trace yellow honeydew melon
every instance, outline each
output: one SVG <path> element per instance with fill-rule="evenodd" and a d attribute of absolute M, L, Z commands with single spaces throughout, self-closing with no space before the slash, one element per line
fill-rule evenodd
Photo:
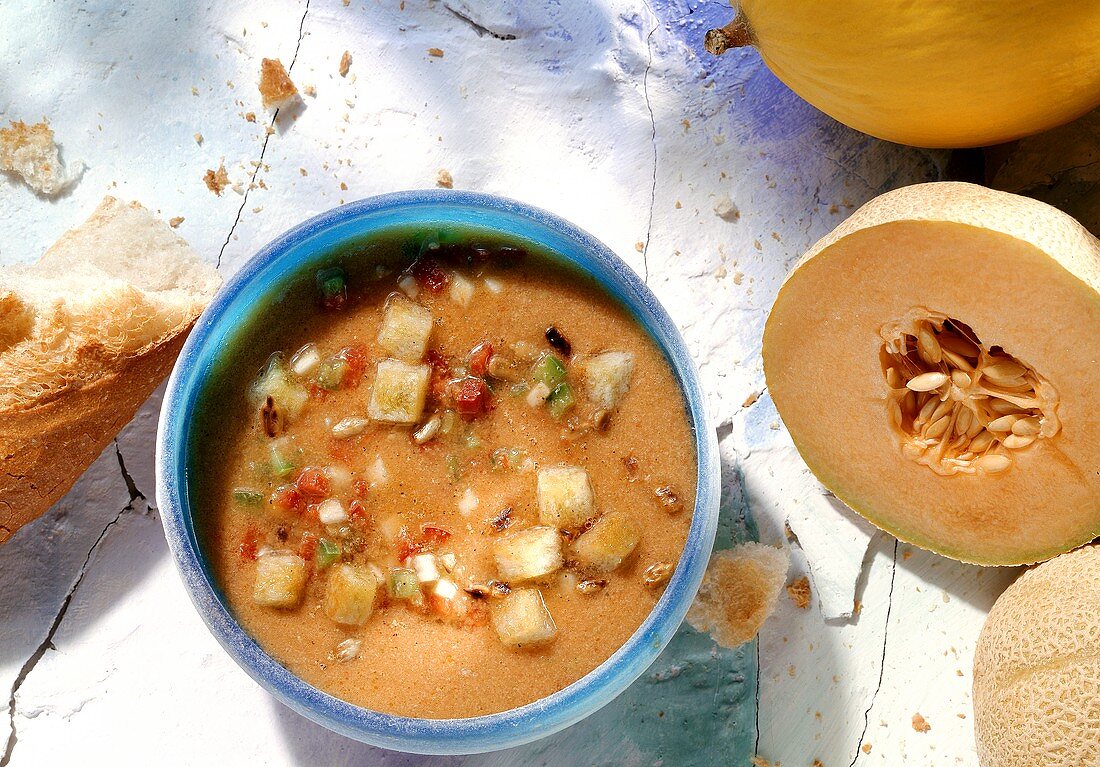
<path fill-rule="evenodd" d="M 801 0 L 741 0 L 737 18 L 727 27 L 707 33 L 706 46 L 712 54 L 749 44 L 757 47 L 765 63 L 780 79 L 811 104 L 849 126 L 887 140 L 925 147 L 965 147 L 1003 142 L 1061 125 L 1100 105 L 1100 3 L 1090 0 L 1020 0 L 1011 3 L 974 0 L 938 0 L 932 3 L 909 0 L 838 0 L 830 3 Z"/>
<path fill-rule="evenodd" d="M 1044 203 L 970 184 L 943 182 L 908 186 L 873 199 L 808 251 L 782 285 L 764 331 L 763 360 L 769 391 L 799 452 L 820 481 L 844 502 L 878 526 L 904 540 L 962 561 L 984 564 L 1016 564 L 1042 561 L 1100 535 L 1100 242 L 1069 217 Z"/>
<path fill-rule="evenodd" d="M 1100 548 L 1090 546 L 1053 559 L 1023 574 L 994 604 L 981 633 L 975 653 L 973 703 L 978 754 L 981 767 L 1077 767 L 1100 764 L 1100 611 Z"/>

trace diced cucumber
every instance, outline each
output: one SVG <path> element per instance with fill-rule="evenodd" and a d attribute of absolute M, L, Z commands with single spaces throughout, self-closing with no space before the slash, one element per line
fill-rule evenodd
<path fill-rule="evenodd" d="M 316 281 L 318 289 L 323 298 L 330 299 L 334 298 L 343 294 L 346 288 L 346 275 L 343 269 L 337 266 L 320 269 L 316 274 Z"/>
<path fill-rule="evenodd" d="M 338 357 L 330 357 L 322 362 L 319 366 L 316 379 L 319 387 L 331 391 L 339 389 L 343 381 L 347 368 L 347 361 Z"/>
<path fill-rule="evenodd" d="M 288 440 L 280 439 L 270 444 L 270 464 L 272 472 L 276 477 L 285 478 L 291 475 L 297 468 L 301 453 Z"/>
<path fill-rule="evenodd" d="M 568 383 L 563 381 L 554 388 L 547 400 L 547 406 L 552 417 L 559 420 L 575 403 L 575 398 L 572 389 Z"/>
<path fill-rule="evenodd" d="M 565 379 L 567 372 L 561 361 L 554 355 L 549 353 L 542 356 L 535 364 L 532 370 L 532 376 L 535 380 L 543 383 L 552 390 Z"/>
<path fill-rule="evenodd" d="M 390 572 L 387 584 L 389 595 L 394 599 L 411 599 L 420 593 L 420 585 L 416 574 L 413 570 L 406 568 L 392 568 Z"/>
<path fill-rule="evenodd" d="M 476 434 L 469 432 L 463 436 L 463 443 L 466 448 L 471 449 L 475 449 L 481 446 L 481 440 Z"/>
<path fill-rule="evenodd" d="M 261 505 L 264 498 L 263 494 L 258 491 L 247 488 L 235 488 L 233 491 L 233 498 L 235 503 L 242 506 L 256 507 Z"/>
<path fill-rule="evenodd" d="M 341 549 L 338 543 L 322 537 L 319 541 L 316 556 L 316 561 L 318 569 L 324 569 L 332 565 L 341 554 Z"/>

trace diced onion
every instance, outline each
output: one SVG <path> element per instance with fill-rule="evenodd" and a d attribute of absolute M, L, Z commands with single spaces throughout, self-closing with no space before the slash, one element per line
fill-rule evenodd
<path fill-rule="evenodd" d="M 323 472 L 329 480 L 333 494 L 343 496 L 349 495 L 352 491 L 354 478 L 351 472 L 347 467 L 336 464 L 323 467 Z"/>
<path fill-rule="evenodd" d="M 503 290 L 503 285 L 498 279 L 487 277 L 483 279 L 483 283 L 487 290 L 495 294 L 500 294 Z"/>
<path fill-rule="evenodd" d="M 527 404 L 533 407 L 538 407 L 542 405 L 550 395 L 551 389 L 544 383 L 540 382 L 531 388 L 527 395 L 526 400 Z"/>
<path fill-rule="evenodd" d="M 457 556 L 452 552 L 447 552 L 439 556 L 439 561 L 448 572 L 453 572 L 457 564 Z"/>
<path fill-rule="evenodd" d="M 389 479 L 389 475 L 384 462 L 379 455 L 370 467 L 367 472 L 370 482 L 374 485 L 382 485 L 387 483 Z"/>
<path fill-rule="evenodd" d="M 416 554 L 411 559 L 411 567 L 416 573 L 418 580 L 422 583 L 431 583 L 439 580 L 440 576 L 435 555 L 428 553 Z"/>
<path fill-rule="evenodd" d="M 433 589 L 433 594 L 441 599 L 448 600 L 454 599 L 458 594 L 459 590 L 455 583 L 447 579 L 439 579 L 436 583 Z"/>
<path fill-rule="evenodd" d="M 294 355 L 291 360 L 291 368 L 296 375 L 304 377 L 310 374 L 317 366 L 320 362 L 320 356 L 315 344 L 309 343 L 300 348 Z"/>
<path fill-rule="evenodd" d="M 415 300 L 420 292 L 415 278 L 410 275 L 402 278 L 398 283 L 399 289 L 411 298 Z"/>
<path fill-rule="evenodd" d="M 346 521 L 348 518 L 346 510 L 341 502 L 333 497 L 322 502 L 317 508 L 318 517 L 321 523 L 325 525 L 330 525 L 339 524 Z"/>
<path fill-rule="evenodd" d="M 467 488 L 458 502 L 458 510 L 464 516 L 468 516 L 479 507 L 479 498 L 471 488 Z"/>

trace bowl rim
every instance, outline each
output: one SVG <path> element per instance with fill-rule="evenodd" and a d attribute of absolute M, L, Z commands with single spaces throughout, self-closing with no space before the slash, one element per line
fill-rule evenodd
<path fill-rule="evenodd" d="M 533 206 L 496 195 L 440 189 L 422 189 L 384 194 L 348 203 L 303 221 L 265 245 L 226 281 L 195 324 L 179 355 L 168 382 L 160 412 L 156 448 L 156 497 L 169 547 L 188 594 L 209 630 L 237 664 L 280 702 L 322 726 L 365 743 L 406 752 L 428 754 L 472 754 L 520 745 L 564 729 L 611 701 L 648 668 L 679 628 L 700 584 L 716 535 L 720 497 L 720 468 L 716 430 L 711 425 L 695 365 L 671 317 L 638 275 L 603 243 L 566 220 Z M 194 368 L 195 358 L 231 304 L 270 263 L 321 231 L 384 211 L 426 206 L 440 208 L 471 208 L 490 215 L 509 217 L 572 243 L 576 257 L 562 256 L 611 292 L 607 279 L 594 271 L 595 264 L 610 272 L 626 295 L 615 294 L 667 357 L 685 401 L 697 451 L 697 489 L 691 524 L 677 568 L 657 604 L 631 636 L 604 662 L 569 686 L 538 700 L 506 711 L 469 718 L 429 719 L 392 715 L 351 704 L 306 683 L 265 652 L 237 621 L 219 595 L 198 544 L 182 489 L 185 482 L 189 414 L 207 374 Z M 274 283 L 269 278 L 263 289 L 270 292 Z"/>

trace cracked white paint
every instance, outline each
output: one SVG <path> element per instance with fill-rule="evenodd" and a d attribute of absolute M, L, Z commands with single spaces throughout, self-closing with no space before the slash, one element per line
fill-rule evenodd
<path fill-rule="evenodd" d="M 543 3 L 491 0 L 365 2 L 279 0 L 262 7 L 246 1 L 139 3 L 89 0 L 80 4 L 2 5 L 0 118 L 50 119 L 68 155 L 87 160 L 87 173 L 71 192 L 47 204 L 20 185 L 0 184 L 0 263 L 33 259 L 63 231 L 83 219 L 104 193 L 139 199 L 165 217 L 184 216 L 179 232 L 227 275 L 292 223 L 349 200 L 396 189 L 433 186 L 439 168 L 450 170 L 457 187 L 507 195 L 552 210 L 597 235 L 643 275 L 668 308 L 698 362 L 726 455 L 735 457 L 745 497 L 766 542 L 781 543 L 786 520 L 795 533 L 793 575 L 810 574 L 816 596 L 810 610 L 797 610 L 785 598 L 760 639 L 760 753 L 784 764 L 975 764 L 967 720 L 970 654 L 984 611 L 1011 574 L 965 567 L 901 546 L 894 566 L 894 541 L 831 503 L 797 457 L 765 391 L 758 345 L 763 318 L 789 266 L 805 248 L 878 190 L 939 175 L 944 155 L 864 139 L 821 116 L 778 87 L 752 51 L 732 52 L 717 63 L 699 51 L 704 15 L 725 2 L 689 0 L 565 0 Z M 354 745 L 286 711 L 236 668 L 204 629 L 172 569 L 156 517 L 139 498 L 133 514 L 118 455 L 138 492 L 151 502 L 157 394 L 58 507 L 0 549 L 0 701 L 46 637 L 74 584 L 80 581 L 51 642 L 20 685 L 14 719 L 19 733 L 10 764 L 144 762 L 151 752 L 171 764 L 213 763 L 229 753 L 250 763 L 414 764 L 417 760 Z M 271 136 L 255 83 L 261 57 L 280 57 L 300 88 L 315 87 L 298 108 L 279 115 Z M 230 178 L 248 194 L 208 192 L 201 177 L 224 159 Z M 742 213 L 733 222 L 716 215 L 714 205 L 729 197 Z M 907 723 L 918 710 L 933 726 L 920 736 Z M 354 58 L 347 78 L 336 71 L 344 49 Z M 466 763 L 508 765 L 507 754 Z M 753 405 L 741 407 L 752 392 L 765 392 Z"/>

